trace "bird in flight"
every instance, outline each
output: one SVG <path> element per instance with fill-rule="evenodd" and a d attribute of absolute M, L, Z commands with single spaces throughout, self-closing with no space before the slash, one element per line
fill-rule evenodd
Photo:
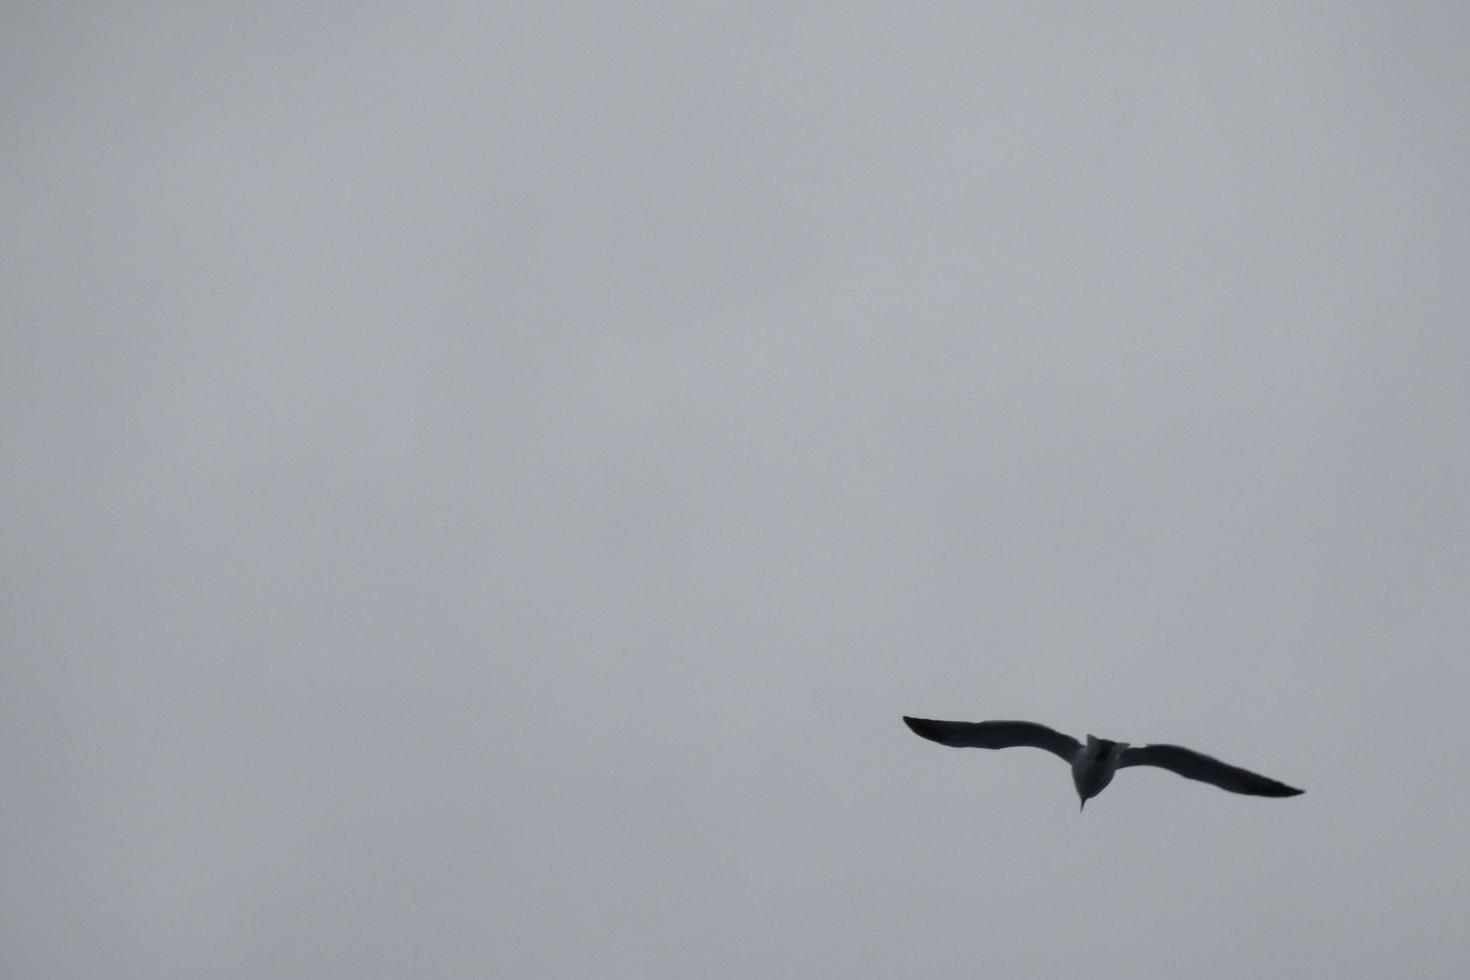
<path fill-rule="evenodd" d="M 1021 746 L 1038 747 L 1059 756 L 1071 766 L 1074 785 L 1084 808 L 1087 800 L 1097 795 L 1110 783 L 1117 769 L 1145 765 L 1160 767 L 1190 779 L 1199 780 L 1235 793 L 1268 797 L 1300 796 L 1304 791 L 1180 746 L 1159 744 L 1137 746 L 1088 735 L 1086 746 L 1072 737 L 1041 724 L 1021 721 L 962 722 L 903 717 L 906 724 L 916 735 L 948 746 L 997 749 Z"/>

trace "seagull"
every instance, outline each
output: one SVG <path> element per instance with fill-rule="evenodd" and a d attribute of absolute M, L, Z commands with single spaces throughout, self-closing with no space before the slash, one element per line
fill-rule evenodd
<path fill-rule="evenodd" d="M 1231 792 L 1263 797 L 1292 797 L 1304 791 L 1183 747 L 1165 744 L 1151 744 L 1132 747 L 1130 743 L 1098 738 L 1088 733 L 1086 746 L 1074 738 L 1039 723 L 1020 721 L 959 722 L 906 717 L 902 719 L 915 734 L 947 746 L 997 749 L 1021 746 L 1038 747 L 1059 756 L 1071 766 L 1074 785 L 1081 801 L 1079 811 L 1108 785 L 1119 768 L 1148 765 L 1164 768 L 1187 778 L 1209 783 Z"/>

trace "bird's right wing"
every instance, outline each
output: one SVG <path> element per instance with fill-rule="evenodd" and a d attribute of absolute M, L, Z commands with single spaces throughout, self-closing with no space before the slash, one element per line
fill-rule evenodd
<path fill-rule="evenodd" d="M 1019 721 L 963 722 L 923 719 L 904 716 L 904 721 L 912 731 L 924 738 L 952 747 L 972 747 L 996 749 L 1020 746 L 1036 747 L 1051 752 L 1070 763 L 1082 745 L 1075 739 L 1041 724 Z"/>
<path fill-rule="evenodd" d="M 1206 782 L 1231 792 L 1266 797 L 1286 797 L 1300 795 L 1303 791 L 1275 780 L 1223 762 L 1207 755 L 1179 746 L 1164 744 L 1151 744 L 1124 749 L 1119 758 L 1118 767 L 1149 765 L 1163 768 L 1190 779 Z"/>

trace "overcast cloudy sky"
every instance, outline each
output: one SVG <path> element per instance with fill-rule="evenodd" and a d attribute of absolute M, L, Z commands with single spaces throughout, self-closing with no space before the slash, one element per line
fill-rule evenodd
<path fill-rule="evenodd" d="M 0 467 L 5 505 L 0 522 L 0 973 L 17 978 L 627 977 L 1462 977 L 1470 967 L 1465 918 L 1470 592 L 1470 279 L 1470 14 L 1464 4 L 390 4 L 16 3 L 0 12 Z M 1080 816 L 1066 768 L 1041 752 L 952 752 L 911 736 L 900 715 L 1039 719 L 1074 733 L 1189 744 L 1307 789 L 1291 801 L 1237 797 L 1154 770 L 1127 771 Z"/>

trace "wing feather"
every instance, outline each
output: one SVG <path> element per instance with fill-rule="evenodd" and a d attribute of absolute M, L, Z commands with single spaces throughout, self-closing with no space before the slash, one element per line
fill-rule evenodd
<path fill-rule="evenodd" d="M 1041 748 L 1070 762 L 1082 746 L 1076 739 L 1037 723 L 1018 721 L 961 722 L 904 717 L 904 721 L 913 732 L 924 738 L 952 747 L 972 747 L 994 749 L 1022 746 Z"/>
<path fill-rule="evenodd" d="M 1232 792 L 1265 797 L 1291 797 L 1305 792 L 1275 780 L 1223 762 L 1207 755 L 1179 746 L 1164 744 L 1152 744 L 1125 749 L 1119 759 L 1118 768 L 1147 765 L 1161 767 L 1187 778 L 1208 783 Z"/>

